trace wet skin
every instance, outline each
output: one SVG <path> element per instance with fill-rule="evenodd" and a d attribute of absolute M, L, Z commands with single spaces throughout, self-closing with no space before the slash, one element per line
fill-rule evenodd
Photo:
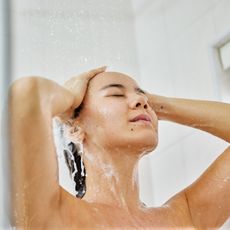
<path fill-rule="evenodd" d="M 91 80 L 83 103 L 83 107 L 73 126 L 77 126 L 83 136 L 82 142 L 84 146 L 84 161 L 86 168 L 87 175 L 86 185 L 87 189 L 86 194 L 82 199 L 89 202 L 93 202 L 121 207 L 125 209 L 132 209 L 137 207 L 140 203 L 139 198 L 137 175 L 137 165 L 141 156 L 154 149 L 157 144 L 157 117 L 155 113 L 148 103 L 148 99 L 144 92 L 140 89 L 135 81 L 126 75 L 118 73 L 102 73 Z M 144 116 L 139 119 L 133 120 L 140 115 Z M 75 132 L 73 139 L 77 136 Z M 149 120 L 144 120 L 144 118 L 149 118 Z"/>
<path fill-rule="evenodd" d="M 161 228 L 170 229 L 206 229 L 220 226 L 229 216 L 230 208 L 229 191 L 230 193 L 229 176 L 230 148 L 225 151 L 192 186 L 180 192 L 159 208 L 147 208 L 140 202 L 137 175 L 137 165 L 141 156 L 155 149 L 157 145 L 157 129 L 158 119 L 163 119 L 195 127 L 211 133 L 229 142 L 230 138 L 228 113 L 230 108 L 228 104 L 162 97 L 142 92 L 135 81 L 126 75 L 119 73 L 104 72 L 97 75 L 90 82 L 87 92 L 83 90 L 81 96 L 67 90 L 53 82 L 46 79 L 34 77 L 17 81 L 11 89 L 10 96 L 10 118 L 12 169 L 12 202 L 14 211 L 12 216 L 15 224 L 23 229 L 108 229 L 112 228 L 127 229 L 157 229 Z M 80 105 L 84 95 L 83 108 L 80 114 L 72 124 L 72 129 L 78 126 L 78 132 L 69 131 L 71 138 L 82 142 L 84 146 L 84 161 L 87 173 L 86 184 L 86 193 L 82 200 L 72 196 L 59 186 L 57 178 L 57 164 L 51 124 L 53 117 Z M 145 115 L 150 119 L 134 120 L 138 115 Z M 78 91 L 85 87 L 85 83 Z M 34 140 L 28 143 L 29 139 Z"/>

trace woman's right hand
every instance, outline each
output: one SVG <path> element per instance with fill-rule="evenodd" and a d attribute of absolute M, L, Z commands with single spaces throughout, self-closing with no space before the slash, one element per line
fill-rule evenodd
<path fill-rule="evenodd" d="M 71 93 L 74 97 L 74 102 L 71 107 L 64 113 L 59 116 L 62 120 L 63 120 L 67 119 L 71 117 L 74 109 L 78 107 L 82 102 L 84 98 L 88 85 L 89 81 L 98 74 L 103 72 L 106 70 L 106 66 L 104 66 L 99 68 L 93 69 L 87 72 L 85 72 L 77 76 L 71 78 L 65 82 L 64 86 L 67 90 L 71 92 Z"/>
<path fill-rule="evenodd" d="M 91 70 L 89 72 L 85 72 L 77 76 L 71 78 L 65 82 L 64 87 L 68 89 L 75 97 L 75 101 L 73 105 L 73 108 L 77 108 L 81 103 L 83 100 L 88 84 L 89 81 L 98 74 L 103 72 L 106 70 L 106 66 Z"/>

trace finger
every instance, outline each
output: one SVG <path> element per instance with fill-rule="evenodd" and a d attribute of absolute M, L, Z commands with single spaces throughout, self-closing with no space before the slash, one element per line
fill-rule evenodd
<path fill-rule="evenodd" d="M 98 68 L 90 70 L 90 71 L 82 73 L 77 76 L 72 77 L 65 82 L 64 85 L 64 86 L 68 87 L 72 85 L 74 81 L 84 79 L 88 81 L 89 80 L 98 74 L 104 72 L 106 70 L 107 66 L 103 66 L 103 67 Z"/>
<path fill-rule="evenodd" d="M 73 77 L 68 80 L 64 83 L 64 87 L 68 88 L 69 89 L 73 88 L 74 86 L 74 84 L 77 78 L 79 78 L 79 76 L 77 77 Z"/>
<path fill-rule="evenodd" d="M 90 71 L 86 73 L 87 78 L 90 79 L 100 73 L 104 72 L 106 70 L 107 66 L 102 66 L 102 67 L 90 70 Z"/>

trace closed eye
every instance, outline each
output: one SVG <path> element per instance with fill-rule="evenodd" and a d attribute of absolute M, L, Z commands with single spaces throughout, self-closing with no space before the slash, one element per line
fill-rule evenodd
<path fill-rule="evenodd" d="M 109 95 L 111 96 L 120 97 L 124 97 L 124 95 L 122 94 L 115 94 L 113 95 Z"/>

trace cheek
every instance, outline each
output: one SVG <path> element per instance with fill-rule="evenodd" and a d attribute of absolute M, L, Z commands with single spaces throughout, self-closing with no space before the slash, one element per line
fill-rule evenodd
<path fill-rule="evenodd" d="M 101 127 L 102 127 L 108 131 L 114 132 L 115 130 L 124 129 L 127 122 L 128 117 L 126 108 L 117 104 L 108 104 L 110 105 L 106 105 L 99 107 L 96 108 L 96 112 L 98 115 L 99 120 Z"/>
<path fill-rule="evenodd" d="M 106 102 L 100 103 L 94 103 L 96 102 L 88 104 L 88 105 L 85 109 L 84 113 L 82 114 L 84 118 L 84 122 L 90 132 L 99 133 L 110 133 L 108 132 L 114 133 L 118 131 L 119 130 L 124 129 L 127 124 L 128 116 L 128 112 L 126 106 L 118 103 L 104 103 Z"/>

